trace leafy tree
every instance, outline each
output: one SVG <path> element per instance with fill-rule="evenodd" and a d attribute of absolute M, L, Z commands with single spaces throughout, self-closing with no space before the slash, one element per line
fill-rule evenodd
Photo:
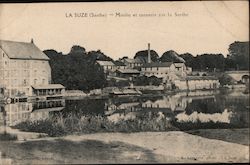
<path fill-rule="evenodd" d="M 84 53 L 82 48 L 73 46 L 70 53 L 65 55 L 59 53 L 54 50 L 45 50 L 44 52 L 50 59 L 50 64 L 52 72 L 52 83 L 59 83 L 63 85 L 68 89 L 77 89 L 87 91 L 98 88 L 102 88 L 106 86 L 107 82 L 104 75 L 103 69 L 99 65 L 95 63 L 96 59 L 109 59 L 108 57 L 99 51 L 93 51 L 89 53 Z"/>
<path fill-rule="evenodd" d="M 188 53 L 186 53 L 178 55 L 185 60 L 185 65 L 189 67 L 192 67 L 194 64 L 194 56 L 192 54 Z"/>
<path fill-rule="evenodd" d="M 179 56 L 175 51 L 171 50 L 169 51 L 168 51 L 164 53 L 163 54 L 160 59 L 161 62 L 185 62 L 185 60 L 183 58 L 179 57 Z"/>
<path fill-rule="evenodd" d="M 221 54 L 203 54 L 201 55 L 197 55 L 196 58 L 198 60 L 196 64 L 199 64 L 195 66 L 194 67 L 194 68 L 200 70 L 204 70 L 213 71 L 215 69 L 222 71 L 224 71 L 224 56 Z"/>
<path fill-rule="evenodd" d="M 95 62 L 97 60 L 109 61 L 113 61 L 113 59 L 109 57 L 99 50 L 95 51 L 91 51 L 87 53 L 88 59 L 89 60 L 92 62 Z"/>
<path fill-rule="evenodd" d="M 86 49 L 78 45 L 76 45 L 72 46 L 72 47 L 69 54 L 85 54 L 86 53 Z"/>
<path fill-rule="evenodd" d="M 141 50 L 143 51 L 139 51 L 135 54 L 134 59 L 140 59 L 142 62 L 147 63 L 148 61 L 148 50 Z M 156 51 L 152 50 L 150 50 L 151 61 L 153 62 L 157 62 L 159 57 L 158 53 Z"/>
<path fill-rule="evenodd" d="M 229 59 L 231 59 L 235 62 L 237 69 L 242 70 L 249 70 L 249 42 L 241 42 L 237 41 L 229 45 L 229 50 L 228 48 L 229 54 Z"/>
<path fill-rule="evenodd" d="M 222 86 L 225 85 L 231 85 L 235 83 L 235 80 L 232 80 L 234 79 L 226 74 L 223 74 L 219 76 L 219 81 Z"/>
<path fill-rule="evenodd" d="M 134 80 L 134 85 L 140 86 L 149 85 L 153 85 L 157 86 L 161 84 L 162 82 L 162 78 L 158 78 L 155 76 L 148 77 L 146 76 L 139 76 L 140 77 L 136 77 Z"/>

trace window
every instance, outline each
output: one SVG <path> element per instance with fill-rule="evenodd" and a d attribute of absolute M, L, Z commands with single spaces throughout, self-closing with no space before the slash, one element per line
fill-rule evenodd
<path fill-rule="evenodd" d="M 45 79 L 42 79 L 42 83 L 45 84 Z"/>
<path fill-rule="evenodd" d="M 37 79 L 34 79 L 34 85 L 38 84 L 37 83 Z"/>
<path fill-rule="evenodd" d="M 25 79 L 24 78 L 23 85 L 27 85 L 27 80 Z"/>

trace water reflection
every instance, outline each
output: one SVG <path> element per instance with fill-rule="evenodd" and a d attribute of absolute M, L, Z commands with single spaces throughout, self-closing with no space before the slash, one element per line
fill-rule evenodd
<path fill-rule="evenodd" d="M 65 106 L 65 102 L 64 98 L 59 100 L 50 100 L 39 102 L 21 102 L 13 104 L 11 104 L 1 105 L 0 118 L 5 120 L 7 126 L 13 126 L 24 121 L 30 120 L 31 121 L 45 119 L 50 117 L 50 113 L 54 111 L 61 111 Z"/>
<path fill-rule="evenodd" d="M 156 125 L 162 128 L 165 127 L 167 122 L 179 123 L 183 124 L 188 123 L 222 123 L 230 125 L 232 127 L 249 127 L 249 95 L 242 94 L 240 91 L 228 92 L 200 91 L 199 92 L 179 93 L 173 95 L 152 97 L 139 97 L 103 99 L 63 100 L 65 99 L 42 101 L 44 102 L 25 102 L 5 105 L 1 105 L 0 118 L 2 122 L 5 119 L 7 126 L 13 126 L 24 121 L 34 121 L 48 119 L 53 119 L 59 116 L 63 119 L 71 118 L 78 119 L 77 122 L 81 122 L 87 116 L 97 116 L 101 118 L 102 122 L 110 122 L 116 124 L 127 121 L 128 127 L 133 125 L 135 123 L 138 125 L 145 123 L 150 123 L 151 125 L 148 131 Z M 208 124 L 206 128 L 210 128 Z M 180 125 L 176 124 L 178 128 Z M 135 128 L 142 128 L 133 126 Z"/>

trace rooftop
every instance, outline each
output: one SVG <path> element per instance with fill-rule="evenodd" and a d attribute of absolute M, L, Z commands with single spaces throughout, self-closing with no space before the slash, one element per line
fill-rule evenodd
<path fill-rule="evenodd" d="M 218 80 L 216 77 L 212 76 L 187 76 L 186 79 L 189 80 Z"/>
<path fill-rule="evenodd" d="M 44 53 L 33 43 L 20 42 L 12 41 L 0 40 L 0 47 L 7 55 L 10 59 L 19 59 L 36 60 L 49 60 L 48 56 Z"/>
<path fill-rule="evenodd" d="M 104 66 L 114 66 L 115 64 L 111 61 L 104 61 L 98 60 L 96 61 L 99 65 Z"/>
<path fill-rule="evenodd" d="M 32 87 L 35 89 L 62 89 L 66 88 L 62 85 L 60 84 L 50 84 L 46 85 L 38 85 L 40 86 L 33 85 Z"/>
<path fill-rule="evenodd" d="M 123 60 L 129 63 L 141 63 L 143 62 L 139 59 L 134 59 L 126 58 Z"/>
<path fill-rule="evenodd" d="M 174 63 L 175 67 L 179 68 L 185 65 L 183 64 L 185 63 Z"/>
<path fill-rule="evenodd" d="M 139 74 L 140 72 L 138 70 L 134 69 L 118 69 L 117 71 L 121 73 L 124 73 L 127 74 L 125 73 L 130 74 Z"/>

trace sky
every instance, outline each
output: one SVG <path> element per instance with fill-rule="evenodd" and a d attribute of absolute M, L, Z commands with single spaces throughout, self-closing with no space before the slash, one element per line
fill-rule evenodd
<path fill-rule="evenodd" d="M 35 44 L 42 50 L 53 49 L 59 52 L 68 53 L 73 45 L 78 45 L 82 46 L 88 51 L 101 49 L 100 50 L 115 60 L 124 56 L 133 57 L 137 51 L 147 49 L 147 43 L 151 43 L 151 49 L 155 50 L 160 56 L 166 51 L 170 50 L 174 50 L 179 54 L 188 52 L 194 55 L 206 53 L 221 53 L 226 56 L 228 53 L 228 46 L 235 41 L 249 41 L 249 1 L 198 1 L 186 2 L 183 1 L 179 2 L 132 2 L 78 3 L 44 3 L 0 4 L 0 39 L 26 42 L 30 42 L 32 37 Z M 94 12 L 95 15 L 104 15 L 104 17 L 92 17 Z M 76 17 L 75 13 L 79 16 L 83 17 Z"/>

